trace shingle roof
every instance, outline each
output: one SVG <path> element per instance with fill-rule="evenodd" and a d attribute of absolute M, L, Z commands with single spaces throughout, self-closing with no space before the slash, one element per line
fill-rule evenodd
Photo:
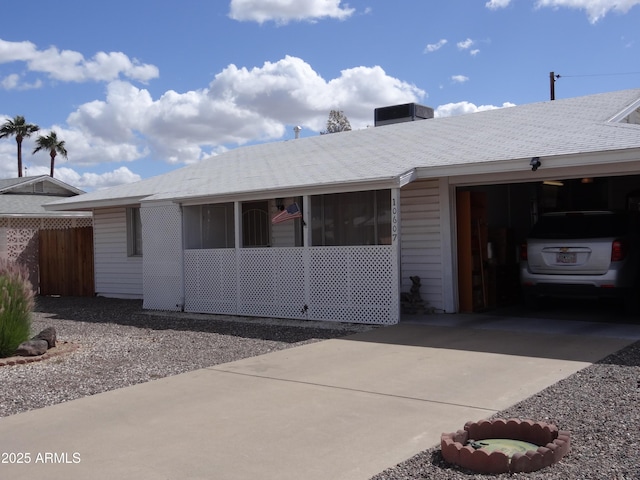
<path fill-rule="evenodd" d="M 35 184 L 47 184 L 62 191 L 66 191 L 70 196 L 84 193 L 83 191 L 52 177 L 48 175 L 42 175 L 38 176 L 34 176 L 11 178 L 0 179 L 0 193 L 4 193 L 17 190 Z"/>
<path fill-rule="evenodd" d="M 89 216 L 92 214 L 85 212 L 58 212 L 46 210 L 43 205 L 61 198 L 58 196 L 33 195 L 5 194 L 0 196 L 0 217 L 12 216 L 15 217 L 49 217 L 72 216 Z"/>
<path fill-rule="evenodd" d="M 640 107 L 640 88 L 562 100 L 550 101 L 459 116 L 388 125 L 381 127 L 237 148 L 190 166 L 139 182 L 90 193 L 55 203 L 54 209 L 77 208 L 136 203 L 142 200 L 176 200 L 194 198 L 236 196 L 256 192 L 297 191 L 301 194 L 309 189 L 371 182 L 394 181 L 416 168 L 428 173 L 432 168 L 440 176 L 449 169 L 459 171 L 487 163 L 529 158 L 533 156 L 552 157 L 640 148 L 640 125 L 609 121 L 626 110 L 630 113 Z"/>
<path fill-rule="evenodd" d="M 62 197 L 74 196 L 84 192 L 72 186 L 46 175 L 36 176 L 0 179 L 0 216 L 25 217 L 50 217 L 87 216 L 86 212 L 56 212 L 45 210 L 43 204 L 58 200 Z M 42 187 L 37 189 L 33 186 Z"/>

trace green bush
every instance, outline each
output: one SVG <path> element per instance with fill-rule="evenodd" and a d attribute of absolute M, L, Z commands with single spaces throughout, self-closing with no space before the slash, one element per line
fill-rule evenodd
<path fill-rule="evenodd" d="M 19 344 L 30 338 L 31 322 L 31 316 L 34 306 L 34 294 L 26 267 L 20 264 L 0 259 L 0 357 L 12 356 Z"/>

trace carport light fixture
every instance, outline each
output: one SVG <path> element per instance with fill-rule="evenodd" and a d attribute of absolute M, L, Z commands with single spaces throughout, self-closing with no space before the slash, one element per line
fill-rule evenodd
<path fill-rule="evenodd" d="M 539 157 L 533 157 L 530 162 L 531 170 L 535 172 L 541 166 L 541 162 Z"/>

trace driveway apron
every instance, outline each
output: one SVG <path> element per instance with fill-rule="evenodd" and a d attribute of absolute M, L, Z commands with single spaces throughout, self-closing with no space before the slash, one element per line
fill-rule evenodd
<path fill-rule="evenodd" d="M 466 316 L 432 315 L 420 321 L 379 328 L 339 339 L 327 340 L 170 377 L 0 419 L 0 478 L 21 479 L 234 479 L 291 480 L 366 479 L 438 443 L 441 433 L 460 429 L 466 421 L 483 419 L 524 399 L 640 338 L 640 325 L 619 330 L 614 324 L 595 329 L 577 322 L 559 329 L 541 328 L 534 318 L 506 324 L 501 318 L 491 327 L 491 318 L 476 318 L 477 326 Z"/>

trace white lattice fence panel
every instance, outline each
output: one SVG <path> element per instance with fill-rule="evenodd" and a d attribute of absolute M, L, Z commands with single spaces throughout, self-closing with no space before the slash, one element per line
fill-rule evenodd
<path fill-rule="evenodd" d="M 310 249 L 310 300 L 308 316 L 311 319 L 359 323 L 371 323 L 394 324 L 398 322 L 398 282 L 392 246 L 364 246 L 362 247 L 319 247 Z"/>
<path fill-rule="evenodd" d="M 93 226 L 93 221 L 92 217 L 79 217 L 75 218 L 63 217 L 46 217 L 42 219 L 41 226 L 42 229 L 52 230 L 59 229 L 80 228 Z"/>
<path fill-rule="evenodd" d="M 185 262 L 185 311 L 202 313 L 237 314 L 236 285 L 236 254 L 234 249 L 204 249 L 202 250 L 186 250 L 184 256 Z"/>
<path fill-rule="evenodd" d="M 239 272 L 238 282 L 239 286 L 238 313 L 243 315 L 279 317 L 284 318 L 304 318 L 305 292 L 304 261 L 304 253 L 302 248 L 256 248 L 254 249 L 241 249 L 239 255 Z"/>
<path fill-rule="evenodd" d="M 183 256 L 182 245 L 182 222 L 180 209 L 178 205 L 145 207 L 140 208 L 142 227 L 144 308 L 162 310 L 177 311 L 182 309 L 184 300 L 182 293 L 182 260 Z"/>
<path fill-rule="evenodd" d="M 28 258 L 35 257 L 35 263 L 37 266 L 37 259 L 38 251 L 37 247 L 38 239 L 38 229 L 22 228 L 9 228 L 7 231 L 7 247 L 9 260 L 16 261 L 21 261 L 26 257 Z M 21 263 L 29 263 L 24 261 Z"/>
<path fill-rule="evenodd" d="M 82 218 L 77 218 L 75 221 L 75 227 L 80 228 L 93 226 L 93 219 L 90 217 L 80 217 Z"/>
<path fill-rule="evenodd" d="M 27 229 L 38 230 L 41 226 L 41 218 L 11 218 L 10 221 L 10 227 L 16 229 Z"/>
<path fill-rule="evenodd" d="M 25 265 L 29 272 L 29 280 L 36 291 L 39 287 L 39 261 L 38 230 L 30 228 L 8 228 L 6 231 L 6 241 L 5 245 L 6 251 L 6 258 L 11 261 Z M 26 222 L 22 224 L 30 224 Z"/>

